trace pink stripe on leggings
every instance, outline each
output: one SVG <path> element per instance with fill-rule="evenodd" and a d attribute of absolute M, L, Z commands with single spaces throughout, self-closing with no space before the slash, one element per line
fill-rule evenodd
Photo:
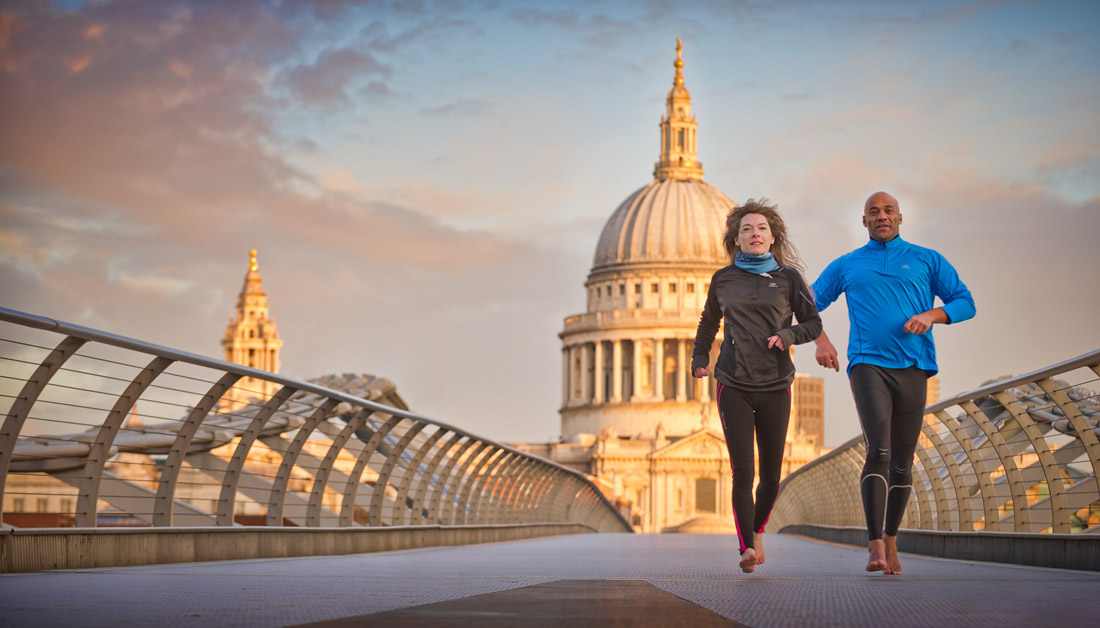
<path fill-rule="evenodd" d="M 743 553 L 747 547 L 741 534 L 736 508 L 734 506 L 733 511 L 735 522 L 735 528 L 739 542 L 739 553 Z M 724 418 L 722 417 L 721 400 L 721 396 L 725 386 L 719 381 L 717 388 L 717 403 L 720 420 L 724 426 Z M 731 486 L 735 478 L 735 470 L 731 460 Z"/>
<path fill-rule="evenodd" d="M 763 533 L 769 519 L 774 509 L 775 503 L 778 498 L 778 493 L 776 499 L 773 503 L 771 508 L 769 509 L 768 514 L 765 519 L 759 530 L 754 530 L 754 532 Z M 787 391 L 790 399 L 792 393 L 790 387 L 788 387 Z"/>

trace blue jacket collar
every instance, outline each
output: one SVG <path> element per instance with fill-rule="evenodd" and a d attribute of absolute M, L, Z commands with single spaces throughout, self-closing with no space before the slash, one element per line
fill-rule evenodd
<path fill-rule="evenodd" d="M 870 239 L 866 247 L 874 249 L 892 249 L 901 247 L 907 244 L 901 237 L 899 233 L 899 235 L 887 242 L 883 243 L 873 239 Z"/>

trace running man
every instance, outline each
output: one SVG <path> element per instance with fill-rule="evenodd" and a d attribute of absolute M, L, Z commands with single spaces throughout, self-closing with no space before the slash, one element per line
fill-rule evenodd
<path fill-rule="evenodd" d="M 938 373 L 931 329 L 933 325 L 959 323 L 975 316 L 974 299 L 952 266 L 939 252 L 908 243 L 898 236 L 902 219 L 897 199 L 884 192 L 876 192 L 866 200 L 862 221 L 871 239 L 866 245 L 832 261 L 812 286 L 819 312 L 845 293 L 850 321 L 847 371 L 866 446 L 866 462 L 862 471 L 860 489 L 869 539 L 869 561 L 865 570 L 897 575 L 902 573 L 895 540 L 911 493 L 913 458 L 923 421 L 928 378 Z M 824 332 L 817 339 L 816 359 L 820 365 L 839 371 L 837 351 Z M 934 307 L 935 296 L 943 302 L 942 307 Z"/>

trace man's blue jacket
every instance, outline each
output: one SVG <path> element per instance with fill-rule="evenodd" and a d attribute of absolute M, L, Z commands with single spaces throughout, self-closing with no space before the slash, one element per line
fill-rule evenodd
<path fill-rule="evenodd" d="M 865 363 L 895 369 L 917 366 L 932 376 L 938 372 L 932 330 L 920 335 L 903 332 L 903 327 L 912 316 L 934 308 L 934 297 L 939 298 L 951 324 L 971 319 L 976 311 L 972 295 L 949 262 L 938 252 L 906 242 L 899 236 L 885 243 L 871 239 L 866 245 L 835 260 L 824 270 L 812 287 L 818 310 L 823 311 L 844 292 L 846 298 L 850 322 L 848 353 L 848 373 L 854 364 Z"/>

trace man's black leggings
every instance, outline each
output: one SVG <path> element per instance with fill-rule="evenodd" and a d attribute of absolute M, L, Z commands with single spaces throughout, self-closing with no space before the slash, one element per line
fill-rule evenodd
<path fill-rule="evenodd" d="M 746 391 L 719 384 L 717 391 L 718 408 L 732 465 L 733 481 L 732 499 L 741 553 L 753 546 L 753 533 L 763 531 L 778 493 L 791 405 L 790 389 L 761 392 Z M 758 446 L 760 461 L 760 480 L 757 486 L 755 504 L 752 493 L 754 478 L 754 430 Z"/>
<path fill-rule="evenodd" d="M 919 368 L 892 369 L 861 363 L 850 367 L 850 384 L 866 444 L 866 461 L 861 476 L 861 495 L 870 540 L 879 540 L 885 534 L 896 536 L 912 490 L 912 462 L 922 425 L 927 393 L 927 372 Z"/>

